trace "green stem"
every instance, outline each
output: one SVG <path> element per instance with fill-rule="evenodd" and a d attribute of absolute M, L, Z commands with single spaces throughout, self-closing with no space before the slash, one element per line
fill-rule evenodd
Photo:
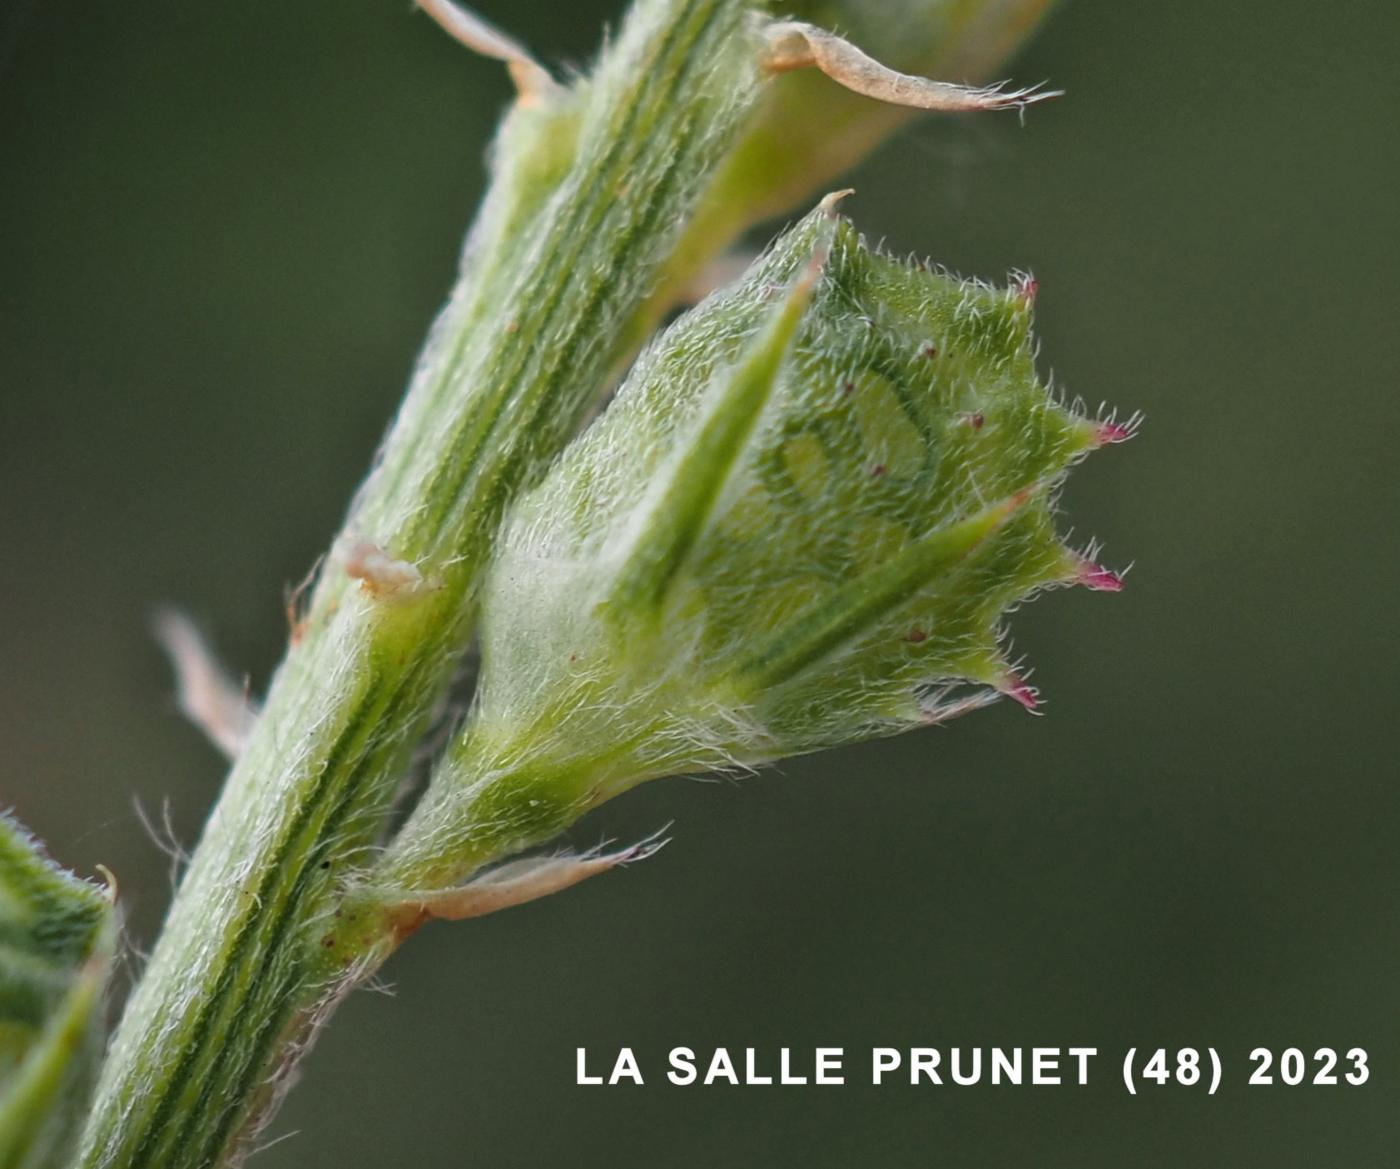
<path fill-rule="evenodd" d="M 755 37 L 746 0 L 640 0 L 594 74 L 568 87 L 547 87 L 510 111 L 497 142 L 492 185 L 466 245 L 461 282 L 431 333 L 397 420 L 331 554 L 316 591 L 207 827 L 148 966 L 113 1039 L 79 1160 L 83 1169 L 201 1169 L 238 1162 L 317 1025 L 349 986 L 383 956 L 382 938 L 347 927 L 380 873 L 448 880 L 473 865 L 550 834 L 609 783 L 607 756 L 556 760 L 555 801 L 524 799 L 525 817 L 509 823 L 493 813 L 493 803 L 543 784 L 549 760 L 519 761 L 473 794 L 462 857 L 419 856 L 417 838 L 387 854 L 387 869 L 372 869 L 396 791 L 472 633 L 477 592 L 501 515 L 520 491 L 535 482 L 595 407 L 616 368 L 684 282 L 735 230 L 870 145 L 888 116 L 824 90 L 815 78 L 762 85 Z M 1039 10 L 1045 0 L 1006 0 L 995 8 Z M 829 158 L 818 148 L 835 137 L 850 147 Z"/>
<path fill-rule="evenodd" d="M 759 88 L 742 8 L 736 0 L 643 0 L 586 89 L 581 91 L 576 157 L 563 168 L 537 167 L 539 182 L 556 183 L 523 223 L 509 215 L 510 237 L 473 234 L 464 283 L 433 332 L 409 394 L 339 543 L 366 541 L 416 568 L 423 582 L 405 597 L 354 586 L 332 556 L 297 640 L 273 680 L 262 716 L 229 777 L 146 971 L 124 1015 L 106 1064 L 79 1164 L 106 1169 L 196 1169 L 235 1162 L 309 1034 L 309 1026 L 354 975 L 353 955 L 329 981 L 321 941 L 346 882 L 382 832 L 396 787 L 470 633 L 474 593 L 501 511 L 575 432 L 606 382 L 623 323 L 636 313 L 700 192 L 732 142 Z M 472 271 L 488 274 L 489 286 L 471 283 Z"/>

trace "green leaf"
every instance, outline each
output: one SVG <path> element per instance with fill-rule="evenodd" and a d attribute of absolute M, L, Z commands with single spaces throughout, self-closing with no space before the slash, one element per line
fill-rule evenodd
<path fill-rule="evenodd" d="M 69 1163 L 90 1095 L 102 1044 L 103 992 L 115 937 L 115 913 L 105 892 L 53 865 L 33 838 L 11 817 L 0 812 L 0 1169 L 44 1169 Z"/>

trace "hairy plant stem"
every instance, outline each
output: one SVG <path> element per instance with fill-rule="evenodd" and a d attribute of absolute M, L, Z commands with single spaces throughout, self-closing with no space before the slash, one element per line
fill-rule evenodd
<path fill-rule="evenodd" d="M 430 337 L 408 396 L 334 552 L 205 832 L 146 971 L 124 1014 L 107 1061 L 79 1163 L 92 1169 L 194 1169 L 237 1162 L 317 1014 L 356 970 L 354 954 L 337 955 L 330 975 L 321 941 L 347 880 L 379 839 L 398 784 L 470 634 L 474 593 L 502 510 L 574 433 L 604 387 L 625 322 L 637 312 L 701 191 L 729 147 L 760 87 L 747 25 L 737 0 L 643 0 L 587 85 L 565 95 L 528 146 L 501 142 L 498 182 L 517 202 L 504 210 L 490 195 L 468 245 L 463 281 Z M 370 548 L 400 574 L 387 583 L 368 570 L 349 580 L 340 563 L 345 548 Z M 576 152 L 561 161 L 520 151 L 557 152 L 556 126 L 576 134 Z"/>
<path fill-rule="evenodd" d="M 513 45 L 505 55 L 526 89 L 497 135 L 491 185 L 464 248 L 462 277 L 427 341 L 402 408 L 330 554 L 249 739 L 244 743 L 106 1059 L 78 1164 L 84 1169 L 202 1169 L 239 1163 L 329 1009 L 403 936 L 402 895 L 429 892 L 526 844 L 545 839 L 585 807 L 639 776 L 619 760 L 636 742 L 614 741 L 602 752 L 491 761 L 489 737 L 467 738 L 465 822 L 448 839 L 430 828 L 443 794 L 433 789 L 377 866 L 396 793 L 473 632 L 477 596 L 502 514 L 520 492 L 536 482 L 597 405 L 620 365 L 689 282 L 740 227 L 796 198 L 869 146 L 900 118 L 819 80 L 768 83 L 762 61 L 761 0 L 639 0 L 594 72 L 563 87 Z M 941 25 L 945 56 L 964 42 L 1006 50 L 996 30 L 1031 19 L 1046 0 L 956 0 L 957 11 L 994 10 L 989 33 L 962 19 Z"/>

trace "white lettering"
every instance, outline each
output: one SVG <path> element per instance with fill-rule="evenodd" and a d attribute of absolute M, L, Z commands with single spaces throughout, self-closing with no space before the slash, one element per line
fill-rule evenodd
<path fill-rule="evenodd" d="M 877 1047 L 872 1050 L 872 1082 L 877 1085 L 882 1083 L 883 1074 L 887 1071 L 892 1071 L 898 1068 L 901 1062 L 901 1055 L 897 1049 L 884 1047 Z"/>
<path fill-rule="evenodd" d="M 910 1084 L 917 1084 L 921 1074 L 926 1075 L 930 1083 L 941 1086 L 943 1082 L 936 1070 L 940 1062 L 941 1054 L 937 1048 L 916 1047 L 910 1050 Z"/>
<path fill-rule="evenodd" d="M 745 1084 L 750 1085 L 772 1085 L 772 1076 L 760 1075 L 757 1071 L 755 1049 L 750 1047 L 746 1049 L 745 1064 Z"/>
<path fill-rule="evenodd" d="M 738 1085 L 739 1079 L 726 1049 L 722 1047 L 715 1050 L 704 1080 L 705 1085 L 713 1084 L 717 1078 L 724 1078 L 734 1085 Z"/>
<path fill-rule="evenodd" d="M 1012 1048 L 1009 1059 L 1005 1049 L 996 1048 L 992 1049 L 992 1062 L 991 1083 L 1000 1084 L 1004 1075 L 1007 1083 L 1018 1085 L 1022 1084 L 1022 1048 Z"/>
<path fill-rule="evenodd" d="M 1041 1048 L 1037 1047 L 1032 1050 L 1032 1083 L 1038 1085 L 1057 1085 L 1061 1083 L 1059 1072 L 1059 1064 L 1060 1048 Z"/>
<path fill-rule="evenodd" d="M 815 1082 L 819 1085 L 844 1085 L 844 1077 L 842 1070 L 843 1048 L 816 1048 L 816 1073 Z"/>
<path fill-rule="evenodd" d="M 576 1051 L 576 1085 L 600 1085 L 604 1082 L 600 1076 L 589 1075 L 586 1070 L 586 1049 L 580 1046 Z"/>
<path fill-rule="evenodd" d="M 951 1072 L 954 1082 L 960 1085 L 973 1085 L 979 1082 L 981 1077 L 981 1048 L 971 1048 L 971 1071 L 965 1073 L 962 1069 L 962 1049 L 953 1047 L 951 1054 Z"/>
<path fill-rule="evenodd" d="M 688 1085 L 694 1082 L 697 1077 L 697 1073 L 694 1062 L 695 1054 L 693 1050 L 687 1047 L 679 1047 L 672 1050 L 669 1055 L 669 1061 L 673 1070 L 667 1073 L 668 1079 L 671 1083 L 681 1086 Z"/>
<path fill-rule="evenodd" d="M 780 1082 L 785 1085 L 805 1085 L 809 1082 L 805 1075 L 795 1075 L 790 1072 L 790 1049 L 785 1047 L 781 1051 L 781 1073 Z"/>
<path fill-rule="evenodd" d="M 620 1051 L 609 1080 L 609 1085 L 615 1085 L 622 1079 L 626 1078 L 639 1085 L 643 1084 L 643 1079 L 631 1049 L 625 1046 Z"/>

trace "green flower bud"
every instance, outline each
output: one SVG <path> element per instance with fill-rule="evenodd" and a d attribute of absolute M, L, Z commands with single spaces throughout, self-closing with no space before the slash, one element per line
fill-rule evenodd
<path fill-rule="evenodd" d="M 587 808 L 651 776 L 741 767 L 936 722 L 1005 693 L 1032 707 L 1035 698 L 1003 656 L 1001 619 L 1008 609 L 1046 587 L 1075 583 L 1111 590 L 1119 581 L 1061 543 L 1053 522 L 1054 494 L 1066 470 L 1095 446 L 1127 436 L 1126 428 L 1080 416 L 1057 401 L 1037 378 L 1030 327 L 1034 282 L 1024 278 L 1001 290 L 874 254 L 826 205 L 783 236 L 741 281 L 684 315 L 644 352 L 607 411 L 569 447 L 541 485 L 522 499 L 504 528 L 483 599 L 483 664 L 477 700 L 467 730 L 403 836 L 403 848 L 425 833 L 450 854 L 454 824 L 473 823 L 473 856 L 545 838 Z"/>

